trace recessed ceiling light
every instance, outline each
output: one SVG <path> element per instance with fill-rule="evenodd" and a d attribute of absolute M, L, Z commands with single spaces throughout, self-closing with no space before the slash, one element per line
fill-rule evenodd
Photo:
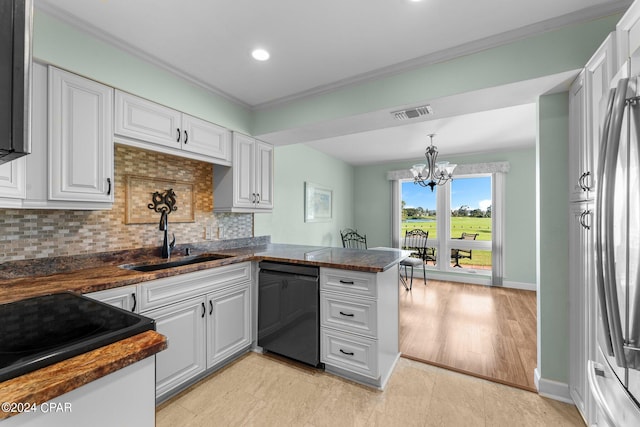
<path fill-rule="evenodd" d="M 269 52 L 264 49 L 256 49 L 252 51 L 252 57 L 256 60 L 260 61 L 264 61 L 269 60 L 270 56 Z"/>

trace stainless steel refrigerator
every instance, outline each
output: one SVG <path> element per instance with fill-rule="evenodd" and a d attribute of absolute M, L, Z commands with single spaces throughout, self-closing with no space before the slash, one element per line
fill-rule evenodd
<path fill-rule="evenodd" d="M 588 376 L 591 391 L 598 408 L 598 423 L 616 426 L 640 426 L 640 290 L 638 286 L 640 282 L 640 151 L 639 147 L 640 117 L 640 76 L 618 79 L 608 95 L 606 113 L 602 127 L 602 135 L 597 169 L 596 202 L 596 232 L 595 239 L 596 261 L 596 280 L 598 301 L 597 338 L 598 345 L 595 360 L 590 360 Z"/>

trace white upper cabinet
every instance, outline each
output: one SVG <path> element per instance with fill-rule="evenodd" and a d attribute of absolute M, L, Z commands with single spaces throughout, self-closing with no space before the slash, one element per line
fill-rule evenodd
<path fill-rule="evenodd" d="M 269 144 L 239 133 L 233 132 L 233 163 L 232 168 L 224 168 L 218 167 L 214 168 L 214 211 L 227 212 L 270 212 L 273 208 L 273 146 Z"/>
<path fill-rule="evenodd" d="M 571 86 L 569 92 L 569 118 L 571 125 L 569 131 L 569 167 L 570 201 L 581 200 L 587 197 L 587 192 L 585 184 L 589 167 L 587 166 L 586 127 L 586 105 L 584 72 L 581 72 Z"/>
<path fill-rule="evenodd" d="M 256 147 L 256 180 L 255 184 L 256 194 L 256 204 L 258 208 L 265 209 L 273 209 L 273 179 L 274 175 L 273 166 L 273 146 L 264 142 L 256 140 L 255 149 Z"/>
<path fill-rule="evenodd" d="M 113 202 L 113 178 L 114 174 L 113 149 L 113 89 L 96 82 L 50 66 L 49 77 L 49 200 L 75 201 Z"/>
<path fill-rule="evenodd" d="M 610 82 L 613 76 L 616 62 L 615 33 L 611 33 L 587 63 L 584 70 L 573 83 L 569 91 L 570 117 L 569 177 L 570 181 L 570 201 L 592 200 L 595 194 L 596 180 L 597 175 L 596 171 L 605 113 L 608 98 Z"/>
<path fill-rule="evenodd" d="M 206 121 L 183 113 L 122 91 L 116 90 L 115 106 L 115 134 L 126 138 L 117 140 L 117 142 L 138 147 L 208 162 L 226 165 L 231 165 L 231 134 L 227 129 Z"/>
<path fill-rule="evenodd" d="M 181 148 L 181 113 L 177 111 L 121 91 L 116 90 L 115 134 L 125 136 L 174 148 Z"/>
<path fill-rule="evenodd" d="M 12 161 L 0 165 L 0 207 L 8 208 L 15 207 L 21 207 L 22 202 L 21 200 L 25 198 L 26 194 L 25 173 L 26 175 L 26 157 L 21 157 Z"/>
<path fill-rule="evenodd" d="M 616 27 L 617 49 L 617 54 L 616 69 L 618 69 L 623 65 L 625 61 L 631 57 L 636 56 L 635 60 L 639 56 L 636 52 L 640 50 L 640 2 L 635 1 L 628 9 L 618 23 Z"/>
<path fill-rule="evenodd" d="M 215 158 L 228 163 L 231 159 L 231 132 L 225 128 L 195 117 L 183 113 L 182 118 L 182 142 L 183 150 Z"/>

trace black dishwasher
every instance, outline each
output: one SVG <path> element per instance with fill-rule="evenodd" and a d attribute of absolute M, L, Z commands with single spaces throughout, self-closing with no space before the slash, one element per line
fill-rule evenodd
<path fill-rule="evenodd" d="M 314 366 L 320 366 L 319 355 L 319 271 L 318 267 L 264 261 L 259 263 L 258 310 L 258 345 L 265 350 Z"/>

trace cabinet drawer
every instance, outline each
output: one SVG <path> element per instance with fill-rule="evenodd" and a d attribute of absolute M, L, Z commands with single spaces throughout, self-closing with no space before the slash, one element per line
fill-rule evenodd
<path fill-rule="evenodd" d="M 376 338 L 377 330 L 377 305 L 376 301 L 322 292 L 321 295 L 321 325 L 333 328 L 365 335 Z"/>
<path fill-rule="evenodd" d="M 84 294 L 88 297 L 120 308 L 132 312 L 139 312 L 139 306 L 137 302 L 139 298 L 137 286 L 133 285 L 131 286 L 121 287 Z"/>
<path fill-rule="evenodd" d="M 140 312 L 159 307 L 194 296 L 199 296 L 232 285 L 251 280 L 251 261 L 188 273 L 142 283 L 140 287 Z"/>
<path fill-rule="evenodd" d="M 375 274 L 355 271 L 341 270 L 337 269 L 321 268 L 321 279 L 320 286 L 321 290 L 325 290 L 343 292 L 353 295 L 358 295 L 376 297 L 377 294 Z"/>
<path fill-rule="evenodd" d="M 321 333 L 321 362 L 359 374 L 376 380 L 379 376 L 378 371 L 378 344 L 376 340 L 349 334 L 343 333 L 329 329 L 322 328 Z"/>

